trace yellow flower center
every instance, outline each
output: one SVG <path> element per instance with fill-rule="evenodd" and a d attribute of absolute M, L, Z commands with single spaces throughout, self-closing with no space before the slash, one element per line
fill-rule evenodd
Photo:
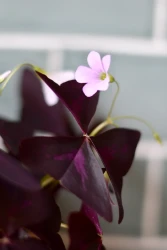
<path fill-rule="evenodd" d="M 100 78 L 100 80 L 105 80 L 107 76 L 107 74 L 105 73 L 101 73 Z M 109 78 L 109 82 L 111 83 L 115 81 L 114 77 L 110 74 L 108 74 Z"/>
<path fill-rule="evenodd" d="M 106 73 L 102 73 L 100 76 L 101 81 L 102 80 L 105 80 L 106 77 Z"/>

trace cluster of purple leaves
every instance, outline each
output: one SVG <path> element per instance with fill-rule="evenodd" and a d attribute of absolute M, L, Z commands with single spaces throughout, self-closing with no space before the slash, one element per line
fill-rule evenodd
<path fill-rule="evenodd" d="M 4 244 L 10 249 L 40 249 L 57 249 L 61 250 L 65 249 L 64 245 L 58 233 L 61 221 L 61 215 L 59 207 L 56 204 L 52 193 L 42 189 L 39 183 L 39 177 L 48 174 L 58 180 L 61 186 L 73 193 L 82 200 L 83 204 L 81 211 L 71 214 L 69 221 L 69 229 L 70 243 L 69 250 L 75 250 L 104 249 L 100 235 L 101 233 L 97 214 L 103 217 L 110 222 L 112 221 L 112 203 L 108 187 L 103 174 L 106 170 L 110 178 L 117 201 L 119 209 L 119 224 L 122 220 L 124 215 L 121 194 L 123 182 L 123 178 L 131 167 L 137 145 L 141 134 L 135 130 L 119 128 L 115 129 L 111 129 L 94 137 L 88 136 L 89 132 L 89 125 L 95 113 L 99 96 L 99 92 L 89 98 L 84 95 L 82 91 L 83 85 L 78 83 L 74 80 L 66 82 L 60 86 L 44 75 L 37 72 L 38 76 L 29 69 L 24 69 L 21 84 L 22 109 L 19 122 L 13 122 L 3 119 L 0 120 L 0 133 L 8 150 L 8 154 L 0 150 L 0 191 L 2 203 L 0 213 L 0 229 L 2 229 L 2 240 L 0 240 L 0 249 L 3 249 Z M 53 90 L 53 91 L 59 98 L 59 102 L 51 107 L 47 105 L 44 99 L 40 78 Z M 73 115 L 80 128 L 80 136 L 76 135 L 68 118 L 67 110 Z M 35 131 L 44 131 L 56 135 L 51 137 L 41 136 L 37 137 L 33 136 Z M 20 230 L 26 232 L 26 237 L 20 237 Z M 28 236 L 27 230 L 33 233 L 36 237 Z"/>

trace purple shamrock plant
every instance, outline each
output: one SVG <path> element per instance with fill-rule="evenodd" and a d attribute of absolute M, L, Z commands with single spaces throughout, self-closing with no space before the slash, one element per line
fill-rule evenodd
<path fill-rule="evenodd" d="M 2 231 L 0 238 L 0 250 L 5 246 L 9 249 L 52 249 L 65 250 L 64 245 L 58 233 L 62 221 L 60 211 L 53 198 L 60 187 L 67 189 L 82 200 L 81 210 L 70 215 L 68 225 L 70 240 L 69 250 L 99 250 L 105 249 L 102 243 L 102 231 L 98 219 L 98 214 L 110 222 L 112 221 L 112 203 L 109 190 L 109 182 L 111 183 L 119 207 L 119 223 L 123 220 L 124 213 L 121 195 L 123 183 L 123 178 L 129 170 L 132 164 L 140 137 L 140 131 L 120 127 L 114 122 L 122 118 L 135 119 L 145 123 L 151 130 L 155 139 L 160 142 L 162 141 L 151 125 L 140 118 L 131 116 L 112 117 L 112 113 L 119 91 L 119 84 L 109 72 L 111 58 L 108 54 L 101 59 L 100 54 L 92 50 L 87 57 L 89 67 L 79 66 L 75 74 L 75 80 L 71 80 L 59 85 L 47 77 L 45 72 L 31 64 L 24 68 L 21 84 L 22 110 L 20 116 L 20 121 L 14 123 L 0 118 L 0 134 L 8 150 L 8 154 L 0 150 L 0 193 L 4 201 L 0 217 L 0 227 Z M 100 123 L 90 132 L 90 123 L 95 114 L 99 96 L 99 91 L 105 91 L 115 82 L 117 86 L 117 90 L 106 119 Z M 46 104 L 42 93 L 41 80 L 52 90 L 59 99 L 58 103 L 51 107 Z M 3 90 L 11 77 L 21 66 L 17 66 L 13 71 L 9 71 L 0 76 L 0 82 Z M 67 115 L 67 111 L 72 115 L 80 130 L 79 136 L 73 130 Z M 54 134 L 52 136 L 34 136 L 35 130 L 40 130 Z M 20 229 L 24 232 L 27 238 L 20 237 Z M 40 172 L 38 178 L 33 176 Z M 113 127 L 103 132 L 109 126 Z"/>
<path fill-rule="evenodd" d="M 83 136 L 77 137 L 62 137 L 58 136 L 54 137 L 35 137 L 23 141 L 20 148 L 20 159 L 29 167 L 36 170 L 37 168 L 44 173 L 50 175 L 59 180 L 64 187 L 75 194 L 100 215 L 110 222 L 112 219 L 111 200 L 109 196 L 108 188 L 107 188 L 99 160 L 99 156 L 100 156 L 108 173 L 113 177 L 111 181 L 114 187 L 118 202 L 120 211 L 120 223 L 123 217 L 123 209 L 121 199 L 121 195 L 122 177 L 129 169 L 133 160 L 135 151 L 140 135 L 138 131 L 126 129 L 113 129 L 95 137 L 91 137 L 87 135 L 87 131 L 89 123 L 95 111 L 98 100 L 98 92 L 93 97 L 87 98 L 82 91 L 83 84 L 79 84 L 75 81 L 66 82 L 60 86 L 55 83 L 44 75 L 39 73 L 40 77 L 45 81 L 62 101 L 75 117 L 83 132 Z M 128 149 L 126 154 L 122 155 L 121 149 L 126 144 Z M 119 149 L 114 156 L 113 154 L 113 147 L 115 150 L 115 146 Z M 69 96 L 69 88 L 74 90 Z M 105 140 L 105 145 L 103 144 L 103 140 Z"/>
<path fill-rule="evenodd" d="M 114 119 L 110 117 L 113 107 L 113 102 L 106 120 L 95 128 L 89 135 L 87 133 L 89 124 L 95 112 L 98 101 L 99 93 L 97 91 L 98 79 L 101 83 L 106 79 L 100 80 L 103 73 L 111 82 L 115 81 L 111 75 L 107 76 L 107 71 L 109 67 L 110 60 L 110 56 L 106 56 L 101 61 L 100 56 L 97 52 L 91 52 L 88 56 L 88 61 L 91 69 L 80 66 L 76 72 L 76 78 L 81 81 L 87 81 L 86 85 L 78 82 L 74 80 L 64 83 L 60 86 L 54 82 L 45 75 L 37 72 L 41 78 L 53 91 L 70 111 L 78 123 L 82 131 L 83 135 L 79 137 L 61 137 L 59 136 L 50 138 L 46 137 L 33 137 L 22 142 L 20 149 L 20 157 L 25 164 L 32 169 L 38 169 L 44 173 L 52 176 L 60 181 L 61 185 L 76 195 L 99 214 L 107 220 L 111 222 L 112 218 L 111 201 L 101 168 L 101 161 L 109 176 L 115 192 L 119 208 L 119 223 L 123 218 L 123 209 L 121 197 L 122 183 L 123 176 L 127 173 L 132 163 L 138 141 L 140 137 L 140 133 L 134 130 L 119 128 L 111 129 L 106 132 L 97 135 L 100 130 L 110 124 L 117 126 L 113 121 Z M 86 96 L 84 86 L 87 85 L 94 89 L 94 95 Z M 69 89 L 73 90 L 69 95 Z"/>

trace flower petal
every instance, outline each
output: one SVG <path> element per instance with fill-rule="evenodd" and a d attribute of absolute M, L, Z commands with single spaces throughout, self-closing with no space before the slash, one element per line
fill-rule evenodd
<path fill-rule="evenodd" d="M 109 55 L 107 55 L 103 57 L 102 60 L 103 67 L 106 73 L 107 72 L 108 72 L 110 66 L 111 60 L 111 56 Z"/>
<path fill-rule="evenodd" d="M 107 76 L 104 80 L 100 81 L 96 84 L 96 89 L 102 91 L 106 91 L 108 89 L 109 85 L 109 77 Z"/>
<path fill-rule="evenodd" d="M 97 91 L 96 85 L 91 83 L 86 83 L 88 84 L 84 85 L 83 90 L 84 94 L 88 97 L 90 97 L 94 95 Z"/>
<path fill-rule="evenodd" d="M 101 58 L 99 53 L 95 51 L 91 51 L 88 56 L 87 59 L 89 66 L 94 70 L 99 73 L 102 72 L 100 73 L 104 72 L 104 70 Z"/>
<path fill-rule="evenodd" d="M 95 78 L 97 77 L 96 73 L 91 69 L 87 67 L 83 66 L 79 66 L 76 71 L 75 74 L 75 78 L 77 82 L 82 83 L 86 83 L 91 81 Z"/>

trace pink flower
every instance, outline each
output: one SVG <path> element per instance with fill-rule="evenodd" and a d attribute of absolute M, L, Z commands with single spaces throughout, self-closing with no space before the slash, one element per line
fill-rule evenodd
<path fill-rule="evenodd" d="M 87 60 L 89 67 L 83 66 L 79 66 L 76 71 L 75 76 L 76 81 L 80 83 L 86 83 L 83 88 L 83 91 L 86 96 L 89 97 L 93 96 L 98 90 L 100 91 L 104 91 L 108 89 L 110 81 L 110 76 L 108 72 L 110 65 L 111 60 L 111 56 L 109 55 L 104 56 L 101 60 L 101 58 L 99 53 L 94 51 L 91 51 L 88 56 Z"/>

